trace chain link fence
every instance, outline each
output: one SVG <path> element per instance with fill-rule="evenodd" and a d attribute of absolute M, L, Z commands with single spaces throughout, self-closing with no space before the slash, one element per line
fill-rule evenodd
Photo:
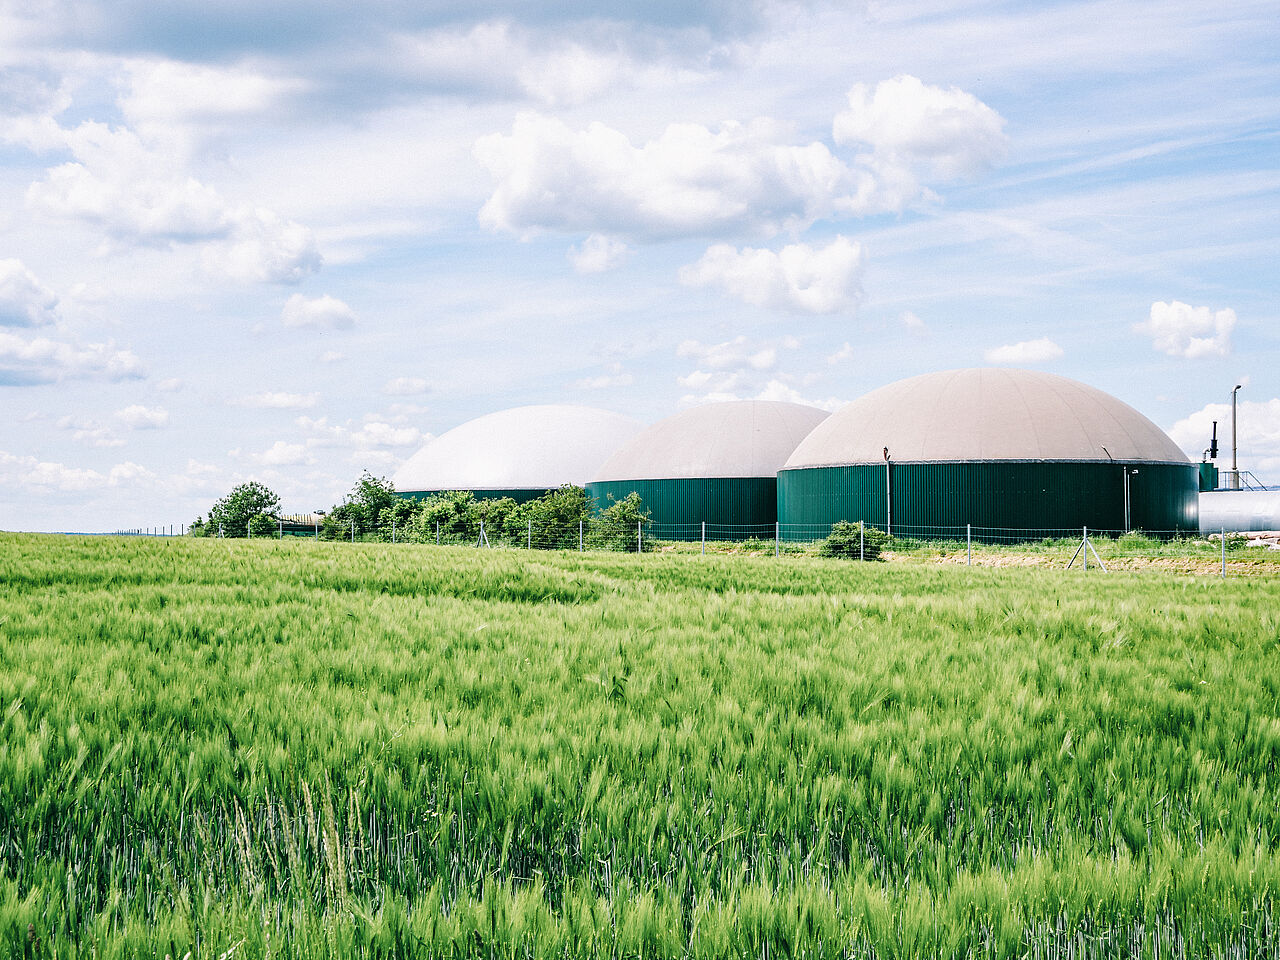
<path fill-rule="evenodd" d="M 832 524 L 663 524 L 639 519 L 633 523 L 595 517 L 554 523 L 525 520 L 518 522 L 388 522 L 362 527 L 354 522 L 338 527 L 315 518 L 295 518 L 254 524 L 253 539 L 299 538 L 338 543 L 420 544 L 484 549 L 756 556 L 761 557 L 838 556 L 853 560 L 1001 567 L 1041 567 L 1077 571 L 1156 571 L 1209 576 L 1280 576 L 1280 534 L 1202 533 L 1051 528 L 1028 529 L 959 525 L 943 527 L 894 526 L 892 536 L 873 526 L 854 523 Z M 186 529 L 177 525 L 117 531 L 120 536 L 182 536 Z"/>

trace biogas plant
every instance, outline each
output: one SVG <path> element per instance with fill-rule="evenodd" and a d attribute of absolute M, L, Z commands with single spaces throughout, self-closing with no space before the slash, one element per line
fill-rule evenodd
<path fill-rule="evenodd" d="M 1280 494 L 1212 493 L 1218 475 L 1211 463 L 1193 463 L 1157 425 L 1121 400 L 1086 384 L 1049 373 L 1001 368 L 972 368 L 924 374 L 878 388 L 832 413 L 802 404 L 758 400 L 709 403 L 682 411 L 647 427 L 627 416 L 584 406 L 548 405 L 516 407 L 469 421 L 429 441 L 392 478 L 398 492 L 414 498 L 454 490 L 526 500 L 565 484 L 583 486 L 600 508 L 636 492 L 666 538 L 696 539 L 712 527 L 756 528 L 808 540 L 837 521 L 863 522 L 905 536 L 963 538 L 967 530 L 994 540 L 1074 534 L 1084 527 L 1101 532 L 1136 530 L 1162 535 L 1194 534 L 1203 529 L 1272 529 L 1280 525 Z M 1246 508 L 1233 504 L 1233 495 L 1251 499 Z"/>

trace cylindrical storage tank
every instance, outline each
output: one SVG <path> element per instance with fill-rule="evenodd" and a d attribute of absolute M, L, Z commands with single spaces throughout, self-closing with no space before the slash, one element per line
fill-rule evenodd
<path fill-rule="evenodd" d="M 573 405 L 530 405 L 501 411 L 472 419 L 430 440 L 392 476 L 397 493 L 420 498 L 443 491 L 471 491 L 478 497 L 510 497 L 524 503 L 564 484 L 584 485 L 612 453 L 644 427 L 639 421 L 605 410 Z"/>
<path fill-rule="evenodd" d="M 1200 493 L 1199 498 L 1199 522 L 1201 533 L 1233 532 L 1265 532 L 1280 531 L 1280 490 L 1222 490 Z"/>
<path fill-rule="evenodd" d="M 796 539 L 826 535 L 821 531 L 838 520 L 862 521 L 903 536 L 963 538 L 968 524 L 982 540 L 1025 539 L 1068 535 L 1086 526 L 1101 533 L 1140 529 L 1154 534 L 1198 531 L 1198 469 L 1160 428 L 1127 404 L 1093 387 L 1052 374 L 1020 370 L 983 368 L 946 371 L 905 379 L 874 391 L 838 410 L 798 445 L 779 474 L 779 517 Z"/>
<path fill-rule="evenodd" d="M 754 400 L 713 403 L 695 407 L 667 418 L 643 430 L 609 458 L 586 488 L 602 509 L 636 491 L 651 512 L 655 536 L 670 539 L 698 539 L 702 525 L 705 521 L 713 538 L 740 538 L 747 535 L 772 536 L 777 514 L 777 472 L 800 441 L 828 415 L 826 411 L 796 403 Z"/>

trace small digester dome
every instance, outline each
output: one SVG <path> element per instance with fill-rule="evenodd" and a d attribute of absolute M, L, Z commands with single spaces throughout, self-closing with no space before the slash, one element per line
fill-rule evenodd
<path fill-rule="evenodd" d="M 702 522 L 718 526 L 768 525 L 770 534 L 777 514 L 776 474 L 798 443 L 828 415 L 826 411 L 796 403 L 755 400 L 705 404 L 673 415 L 645 429 L 623 446 L 601 467 L 587 489 L 602 507 L 635 491 L 641 496 L 659 527 L 656 535 L 674 538 L 698 536 Z"/>
<path fill-rule="evenodd" d="M 615 450 L 642 429 L 640 421 L 608 411 L 577 405 L 530 405 L 501 411 L 472 419 L 430 440 L 396 472 L 392 480 L 399 493 L 423 494 L 449 490 L 468 490 L 483 495 L 528 499 L 565 484 L 584 485 Z"/>

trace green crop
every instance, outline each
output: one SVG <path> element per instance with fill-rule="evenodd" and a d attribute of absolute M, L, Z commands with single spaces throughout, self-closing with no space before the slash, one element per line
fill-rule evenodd
<path fill-rule="evenodd" d="M 853 564 L 810 557 L 500 551 L 398 544 L 1 536 L 0 541 L 0 955 L 20 957 L 762 957 L 1277 957 L 1276 900 L 1280 874 L 1280 581 L 910 564 Z"/>

